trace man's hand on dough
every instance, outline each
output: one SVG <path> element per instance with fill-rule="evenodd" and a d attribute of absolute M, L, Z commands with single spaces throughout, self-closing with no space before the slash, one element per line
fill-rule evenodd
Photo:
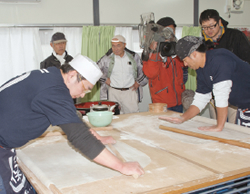
<path fill-rule="evenodd" d="M 177 124 L 183 123 L 183 119 L 180 117 L 159 117 L 159 119 L 167 121 L 172 123 Z"/>

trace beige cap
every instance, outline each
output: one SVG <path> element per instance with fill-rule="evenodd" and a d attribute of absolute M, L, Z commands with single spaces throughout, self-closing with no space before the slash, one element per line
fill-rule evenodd
<path fill-rule="evenodd" d="M 96 63 L 89 58 L 80 54 L 78 54 L 73 60 L 69 62 L 70 65 L 87 80 L 92 84 L 95 85 L 97 81 L 101 78 L 102 74 L 102 73 L 100 69 Z"/>
<path fill-rule="evenodd" d="M 112 42 L 119 42 L 126 43 L 126 39 L 121 35 L 117 35 L 113 37 L 111 41 Z"/>

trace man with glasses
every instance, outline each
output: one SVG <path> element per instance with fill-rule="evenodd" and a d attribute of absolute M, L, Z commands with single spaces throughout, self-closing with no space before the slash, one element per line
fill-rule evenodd
<path fill-rule="evenodd" d="M 228 28 L 227 29 L 228 22 L 219 16 L 219 14 L 216 10 L 212 9 L 207 9 L 200 14 L 200 18 L 199 20 L 202 30 L 202 34 L 205 40 L 207 46 L 211 49 L 224 48 L 229 50 L 232 52 L 244 61 L 248 62 L 250 65 L 250 43 L 244 33 L 236 29 Z"/>
<path fill-rule="evenodd" d="M 105 148 L 104 144 L 115 143 L 115 140 L 110 136 L 103 137 L 97 134 L 94 130 L 89 128 L 76 114 L 76 109 L 71 98 L 83 97 L 96 83 L 102 75 L 102 73 L 96 63 L 90 59 L 81 55 L 77 55 L 69 64 L 62 65 L 60 69 L 55 67 L 27 72 L 10 80 L 0 87 L 0 158 L 0 188 L 7 193 L 12 193 L 21 194 L 25 193 L 34 194 L 35 192 L 30 184 L 19 168 L 16 159 L 16 154 L 15 149 L 24 145 L 29 141 L 42 135 L 50 125 L 61 127 L 67 136 L 68 141 L 77 149 L 90 159 L 100 164 L 118 171 L 126 175 L 131 175 L 135 174 L 140 175 L 145 172 L 137 162 L 122 162 L 115 156 Z"/>
<path fill-rule="evenodd" d="M 225 48 L 232 52 L 244 61 L 248 62 L 250 65 L 250 43 L 244 33 L 236 29 L 227 28 L 228 22 L 221 18 L 216 10 L 212 9 L 207 9 L 201 13 L 199 21 L 202 29 L 202 34 L 205 40 L 205 42 L 209 49 Z M 229 104 L 228 111 L 228 122 L 235 123 L 235 119 L 237 110 L 237 108 Z M 210 113 L 210 117 L 216 119 L 216 113 L 215 109 L 214 100 L 212 99 L 209 106 Z"/>

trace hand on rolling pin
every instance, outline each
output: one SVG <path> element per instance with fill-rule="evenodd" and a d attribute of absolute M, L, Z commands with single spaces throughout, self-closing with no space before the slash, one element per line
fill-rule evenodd
<path fill-rule="evenodd" d="M 115 144 L 116 143 L 115 139 L 111 136 L 100 136 L 95 130 L 91 129 L 90 128 L 91 133 L 99 140 L 105 145 L 110 144 Z"/>
<path fill-rule="evenodd" d="M 144 171 L 143 169 L 138 162 L 125 162 L 124 161 L 123 166 L 120 172 L 125 175 L 131 175 L 135 178 L 136 176 L 135 175 L 139 176 L 138 177 L 142 175 L 143 173 L 144 175 Z"/>
<path fill-rule="evenodd" d="M 123 162 L 117 157 L 113 154 L 106 148 L 95 158 L 94 157 L 94 161 L 98 163 L 113 169 L 118 171 L 125 175 L 128 175 L 139 176 L 145 173 L 143 169 L 138 162 Z"/>
<path fill-rule="evenodd" d="M 176 124 L 180 124 L 184 122 L 184 119 L 181 117 L 159 117 L 159 119 L 163 120 Z"/>

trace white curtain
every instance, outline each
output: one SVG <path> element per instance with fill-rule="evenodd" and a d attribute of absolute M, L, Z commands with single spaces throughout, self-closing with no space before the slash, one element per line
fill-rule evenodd
<path fill-rule="evenodd" d="M 0 85 L 1 85 L 10 79 L 27 71 L 38 69 L 40 66 L 40 62 L 42 58 L 41 44 L 39 34 L 39 28 L 22 28 L 12 27 L 10 28 L 0 28 L 0 56 L 1 60 L 0 64 L 1 68 L 0 75 Z"/>
<path fill-rule="evenodd" d="M 178 40 L 182 38 L 182 33 L 183 27 L 176 27 L 175 31 L 175 35 Z"/>
<path fill-rule="evenodd" d="M 128 49 L 133 51 L 134 50 L 133 43 L 132 28 L 133 27 L 116 27 L 115 32 L 114 34 L 116 35 L 120 35 L 124 36 L 124 37 L 126 40 L 126 46 Z"/>

